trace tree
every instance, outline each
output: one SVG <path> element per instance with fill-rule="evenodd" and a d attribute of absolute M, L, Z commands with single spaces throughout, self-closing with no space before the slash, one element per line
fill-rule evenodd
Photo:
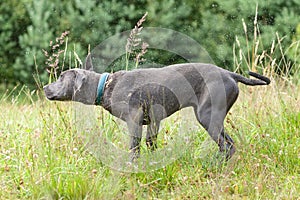
<path fill-rule="evenodd" d="M 21 30 L 29 24 L 29 18 L 25 9 L 22 4 L 19 0 L 13 0 L 9 1 L 2 1 L 0 4 L 0 25 L 1 23 L 0 30 L 0 44 L 1 48 L 0 55 L 0 77 L 1 83 L 10 84 L 8 83 L 14 84 L 17 77 L 14 77 L 14 71 L 12 66 L 14 61 L 14 57 L 21 55 L 21 49 L 18 43 L 18 39 L 19 33 L 23 31 Z"/>
<path fill-rule="evenodd" d="M 144 13 L 149 12 L 144 27 L 159 27 L 172 29 L 183 33 L 197 40 L 209 53 L 216 64 L 227 69 L 233 69 L 234 65 L 233 46 L 238 38 L 242 51 L 246 54 L 253 49 L 255 32 L 260 35 L 260 52 L 272 46 L 273 41 L 277 40 L 276 32 L 282 39 L 282 47 L 287 49 L 296 38 L 296 28 L 299 23 L 300 1 L 294 0 L 289 1 L 281 0 L 275 0 L 259 1 L 258 6 L 258 16 L 255 15 L 256 4 L 247 0 L 232 0 L 228 1 L 218 0 L 207 0 L 203 2 L 196 2 L 192 0 L 181 1 L 169 0 L 150 1 L 144 0 L 136 1 L 106 1 L 90 0 L 85 2 L 78 0 L 55 0 L 51 1 L 41 0 L 13 0 L 9 1 L 1 1 L 0 6 L 1 15 L 0 40 L 1 49 L 0 56 L 0 78 L 1 83 L 11 84 L 22 83 L 31 85 L 35 84 L 32 74 L 38 71 L 43 81 L 47 81 L 47 75 L 45 63 L 46 59 L 41 49 L 50 49 L 49 42 L 57 37 L 66 30 L 70 31 L 66 56 L 66 67 L 75 67 L 74 50 L 83 62 L 90 48 L 92 49 L 109 37 L 125 30 L 130 30 Z M 184 61 L 178 57 L 166 52 L 153 50 L 146 53 L 148 61 L 158 62 L 166 65 Z M 284 55 L 286 59 L 295 62 L 294 53 L 288 52 Z M 277 48 L 274 56 L 282 56 Z M 256 16 L 258 28 L 254 24 Z M 107 54 L 114 53 L 107 50 Z"/>
<path fill-rule="evenodd" d="M 24 34 L 19 36 L 19 42 L 21 49 L 22 54 L 17 57 L 15 62 L 13 66 L 14 72 L 14 77 L 17 77 L 19 82 L 22 83 L 34 84 L 33 74 L 38 72 L 36 67 L 40 67 L 45 63 L 45 59 L 42 53 L 42 49 L 46 48 L 53 37 L 53 32 L 49 26 L 48 22 L 50 18 L 52 9 L 54 5 L 50 1 L 44 0 L 39 1 L 34 1 L 30 4 L 26 4 L 26 8 L 28 12 L 31 23 L 27 28 L 27 32 Z M 42 75 L 46 75 L 43 72 Z"/>

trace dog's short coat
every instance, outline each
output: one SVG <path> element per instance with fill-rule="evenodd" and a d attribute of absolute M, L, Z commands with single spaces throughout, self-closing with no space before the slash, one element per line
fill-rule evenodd
<path fill-rule="evenodd" d="M 218 145 L 221 152 L 225 152 L 228 160 L 235 152 L 234 142 L 224 130 L 224 120 L 227 113 L 238 97 L 239 91 L 237 81 L 247 85 L 267 85 L 271 82 L 268 78 L 253 72 L 248 73 L 258 79 L 249 79 L 237 74 L 210 64 L 194 63 L 188 63 L 186 64 L 178 64 L 160 68 L 137 69 L 130 71 L 121 71 L 110 74 L 106 82 L 101 101 L 101 105 L 112 114 L 126 122 L 131 137 L 130 148 L 132 151 L 133 160 L 139 154 L 139 150 L 142 133 L 142 125 L 148 125 L 147 129 L 146 142 L 149 148 L 153 150 L 156 148 L 156 142 L 160 121 L 181 109 L 189 106 L 193 107 L 196 117 L 199 122 L 208 132 L 212 138 Z M 62 73 L 57 81 L 44 87 L 46 97 L 50 100 L 68 101 L 72 100 L 91 105 L 95 103 L 97 92 L 98 82 L 102 75 L 91 71 L 80 69 L 71 69 Z"/>

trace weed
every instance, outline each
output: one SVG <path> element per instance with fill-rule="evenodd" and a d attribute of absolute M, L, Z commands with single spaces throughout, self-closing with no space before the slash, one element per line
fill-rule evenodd
<path fill-rule="evenodd" d="M 145 21 L 148 14 L 147 11 L 143 16 L 137 23 L 133 29 L 131 31 L 129 36 L 127 40 L 126 49 L 126 68 L 125 66 L 126 71 L 128 70 L 130 57 L 131 57 L 131 53 L 135 55 L 135 68 L 137 68 L 140 62 L 144 61 L 144 59 L 142 59 L 143 55 L 147 52 L 147 49 L 149 45 L 146 42 L 142 42 L 140 37 L 138 36 L 140 35 L 143 28 L 142 25 L 144 21 Z M 141 49 L 138 53 L 137 49 Z"/>
<path fill-rule="evenodd" d="M 50 50 L 48 51 L 43 49 L 44 54 L 47 59 L 45 65 L 46 63 L 47 68 L 46 69 L 50 75 L 49 78 L 49 82 L 51 82 L 53 78 L 56 80 L 58 76 L 57 70 L 58 70 L 60 67 L 62 72 L 63 71 L 65 62 L 66 54 L 68 46 L 68 39 L 69 31 L 66 31 L 62 33 L 61 36 L 56 38 L 55 42 L 51 41 L 50 42 L 49 47 L 50 45 Z M 60 55 L 63 54 L 63 60 L 61 66 L 60 63 Z M 60 47 L 65 43 L 65 49 L 62 50 Z"/>

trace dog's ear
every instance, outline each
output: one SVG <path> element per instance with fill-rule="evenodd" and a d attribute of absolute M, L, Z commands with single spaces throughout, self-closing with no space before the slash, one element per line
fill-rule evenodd
<path fill-rule="evenodd" d="M 76 90 L 80 90 L 80 88 L 81 88 L 83 84 L 86 79 L 86 73 L 85 75 L 84 71 L 78 71 L 80 70 L 76 71 L 74 72 L 76 72 L 75 75 L 75 81 L 74 85 Z"/>
<path fill-rule="evenodd" d="M 85 65 L 84 63 L 84 69 L 86 70 L 93 71 L 93 66 L 91 54 L 87 54 L 89 55 L 86 57 Z"/>

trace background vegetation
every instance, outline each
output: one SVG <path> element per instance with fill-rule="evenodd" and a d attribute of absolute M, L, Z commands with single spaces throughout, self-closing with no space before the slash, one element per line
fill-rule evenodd
<path fill-rule="evenodd" d="M 41 49 L 49 50 L 49 41 L 55 40 L 62 32 L 69 31 L 69 51 L 66 56 L 73 56 L 74 49 L 83 61 L 87 54 L 89 45 L 91 49 L 110 36 L 122 31 L 129 30 L 147 10 L 149 14 L 144 26 L 169 28 L 186 34 L 200 43 L 209 53 L 217 65 L 230 69 L 234 68 L 233 46 L 238 38 L 242 51 L 246 52 L 253 47 L 252 40 L 254 36 L 256 2 L 244 0 L 233 0 L 229 1 L 215 0 L 196 1 L 192 0 L 180 1 L 168 0 L 150 1 L 146 0 L 132 1 L 102 1 L 90 0 L 85 2 L 78 0 L 55 0 L 51 1 L 43 0 L 12 0 L 10 1 L 1 1 L 0 6 L 0 44 L 1 48 L 0 57 L 0 81 L 5 87 L 19 83 L 33 86 L 35 82 L 31 75 L 38 73 L 43 81 L 47 80 L 47 74 L 45 70 L 45 63 L 46 59 Z M 294 44 L 292 48 L 287 48 L 294 42 L 300 39 L 300 24 L 299 20 L 300 2 L 296 0 L 268 0 L 259 2 L 258 9 L 257 24 L 261 28 L 255 32 L 260 33 L 263 43 L 262 48 L 258 49 L 259 53 L 272 46 L 273 41 L 277 41 L 276 32 L 281 40 L 282 46 L 287 51 L 284 55 L 285 59 L 292 64 L 300 59 L 294 56 L 295 52 L 300 50 Z M 159 63 L 170 64 L 179 61 L 161 57 L 163 61 Z M 275 53 L 278 60 L 282 59 L 280 49 Z M 243 30 L 243 19 L 248 31 Z M 245 33 L 249 41 L 247 45 Z M 278 66 L 279 70 L 283 70 L 282 66 Z"/>

